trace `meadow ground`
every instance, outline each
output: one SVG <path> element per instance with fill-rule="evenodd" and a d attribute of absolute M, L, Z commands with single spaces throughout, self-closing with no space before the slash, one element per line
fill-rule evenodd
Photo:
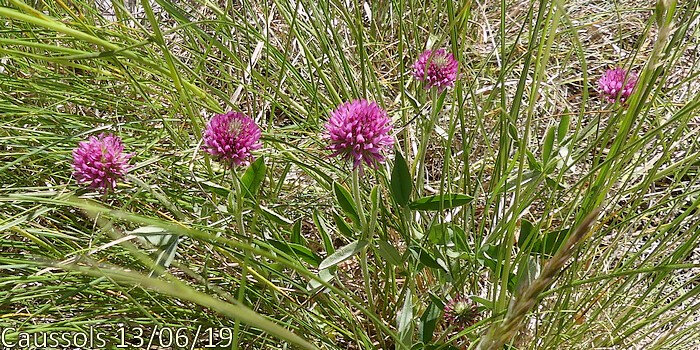
<path fill-rule="evenodd" d="M 237 349 L 700 349 L 700 177 L 699 3 L 695 0 L 625 1 L 274 0 L 258 1 L 200 0 L 0 0 L 0 329 L 3 348 L 81 348 L 82 334 L 105 333 L 82 348 L 128 345 L 138 348 L 203 348 L 208 345 Z M 599 85 L 607 70 L 621 66 L 622 76 Z M 98 182 L 106 189 L 86 187 L 86 181 L 109 179 L 111 173 L 117 182 Z M 631 81 L 629 94 L 606 95 L 606 89 L 622 89 Z M 376 101 L 376 105 L 339 105 L 354 100 Z M 439 48 L 420 64 L 414 65 L 424 51 Z M 50 334 L 67 338 L 52 345 Z M 383 118 L 390 118 L 391 130 L 384 130 Z"/>

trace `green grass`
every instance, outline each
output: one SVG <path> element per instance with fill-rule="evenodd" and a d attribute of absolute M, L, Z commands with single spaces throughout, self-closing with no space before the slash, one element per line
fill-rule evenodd
<path fill-rule="evenodd" d="M 513 349 L 695 349 L 700 347 L 699 226 L 700 184 L 698 28 L 699 10 L 696 1 L 647 3 L 580 0 L 474 2 L 428 0 L 328 1 L 104 1 L 8 1 L 0 2 L 0 324 L 15 341 L 21 332 L 82 332 L 93 326 L 109 331 L 110 342 L 119 342 L 119 327 L 182 328 L 192 340 L 198 328 L 231 328 L 232 348 L 411 349 L 487 348 L 495 329 Z M 392 117 L 400 157 L 389 151 L 387 164 L 354 176 L 350 165 L 328 157 L 322 126 L 338 103 L 358 98 L 376 100 Z M 71 152 L 80 141 L 105 130 L 117 134 L 134 155 L 128 178 L 107 196 L 82 188 L 71 176 Z M 201 147 L 201 131 L 213 113 L 238 110 L 254 118 L 263 129 L 263 145 L 254 165 L 231 172 L 206 155 Z M 427 48 L 448 47 L 460 62 L 460 80 L 443 94 L 425 89 L 411 76 L 410 65 Z M 629 102 L 610 104 L 597 94 L 596 78 L 613 65 L 639 71 L 641 80 Z M 456 294 L 470 295 L 480 308 L 479 322 L 463 330 L 444 321 L 442 306 Z M 574 234 L 596 210 L 600 211 L 585 234 Z M 437 197 L 427 204 L 418 198 Z M 508 305 L 527 305 L 516 311 Z"/>

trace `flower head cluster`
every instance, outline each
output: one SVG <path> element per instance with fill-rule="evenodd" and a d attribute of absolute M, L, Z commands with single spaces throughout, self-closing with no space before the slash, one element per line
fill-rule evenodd
<path fill-rule="evenodd" d="M 413 65 L 413 74 L 415 78 L 425 83 L 425 88 L 429 89 L 437 86 L 439 90 L 444 90 L 445 88 L 453 86 L 456 80 L 458 71 L 458 63 L 452 54 L 441 48 L 435 51 L 429 50 L 424 51 Z"/>
<path fill-rule="evenodd" d="M 477 321 L 479 314 L 476 304 L 472 302 L 469 298 L 459 295 L 457 295 L 448 302 L 444 309 L 444 315 L 445 321 L 455 326 L 460 329 L 466 328 L 472 325 Z"/>
<path fill-rule="evenodd" d="M 602 77 L 598 81 L 599 91 L 611 102 L 615 102 L 619 95 L 620 102 L 625 102 L 632 93 L 637 83 L 638 78 L 636 73 L 632 72 L 628 72 L 624 69 L 619 67 L 614 69 L 608 69 Z"/>
<path fill-rule="evenodd" d="M 364 100 L 355 100 L 341 105 L 334 111 L 325 126 L 327 132 L 325 136 L 330 142 L 329 149 L 333 151 L 332 156 L 341 156 L 344 160 L 352 160 L 354 168 L 362 167 L 363 163 L 371 166 L 375 166 L 384 161 L 385 157 L 382 153 L 393 145 L 393 137 L 389 134 L 392 129 L 391 121 L 386 112 L 375 103 Z"/>
<path fill-rule="evenodd" d="M 246 165 L 253 159 L 252 152 L 262 147 L 259 141 L 261 134 L 261 130 L 251 118 L 239 112 L 229 112 L 224 114 L 217 114 L 209 121 L 203 134 L 204 144 L 207 151 L 217 159 L 229 165 Z"/>
<path fill-rule="evenodd" d="M 133 154 L 129 154 L 123 153 L 124 148 L 120 138 L 111 134 L 101 134 L 97 136 L 91 136 L 88 141 L 80 142 L 78 147 L 72 151 L 73 159 L 73 175 L 79 183 L 87 184 L 91 188 L 100 189 L 106 191 L 115 187 L 117 181 L 124 177 L 128 169 L 128 162 Z"/>

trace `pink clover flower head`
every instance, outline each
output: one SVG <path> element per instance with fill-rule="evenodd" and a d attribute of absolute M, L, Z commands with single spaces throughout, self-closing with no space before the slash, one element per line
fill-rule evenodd
<path fill-rule="evenodd" d="M 632 93 L 638 81 L 638 77 L 636 73 L 632 72 L 628 72 L 622 68 L 618 67 L 613 69 L 608 69 L 598 81 L 599 90 L 606 98 L 610 102 L 615 102 L 619 95 L 619 100 L 624 103 Z"/>
<path fill-rule="evenodd" d="M 324 136 L 331 143 L 327 148 L 333 152 L 331 156 L 340 156 L 343 160 L 353 161 L 353 167 L 361 169 L 364 164 L 374 167 L 385 160 L 384 151 L 393 146 L 394 141 L 390 133 L 392 129 L 391 121 L 386 112 L 374 102 L 362 99 L 344 103 L 331 113 L 331 117 L 325 125 L 326 132 Z"/>
<path fill-rule="evenodd" d="M 260 138 L 261 136 L 261 130 L 254 120 L 242 113 L 232 111 L 224 114 L 218 114 L 212 117 L 208 123 L 203 134 L 204 146 L 207 152 L 211 154 L 214 158 L 230 166 L 247 165 L 254 159 L 252 152 L 261 148 Z"/>
<path fill-rule="evenodd" d="M 441 91 L 448 87 L 452 87 L 457 78 L 458 70 L 458 63 L 452 54 L 441 48 L 435 51 L 427 50 L 422 53 L 412 67 L 414 77 L 418 80 L 424 82 L 426 90 L 436 86 Z"/>
<path fill-rule="evenodd" d="M 85 184 L 94 189 L 100 189 L 105 192 L 116 187 L 116 182 L 124 177 L 129 168 L 128 163 L 133 154 L 127 154 L 123 152 L 124 147 L 120 138 L 111 134 L 106 134 L 102 133 L 97 136 L 92 136 L 86 141 L 80 142 L 77 148 L 72 151 L 73 161 L 72 166 L 74 170 L 73 175 L 79 183 Z"/>

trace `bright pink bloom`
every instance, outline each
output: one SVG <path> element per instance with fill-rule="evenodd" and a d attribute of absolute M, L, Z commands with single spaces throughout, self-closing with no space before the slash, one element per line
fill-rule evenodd
<path fill-rule="evenodd" d="M 610 102 L 615 102 L 619 95 L 620 102 L 625 102 L 632 93 L 637 83 L 638 78 L 636 73 L 632 72 L 628 72 L 624 69 L 619 67 L 614 69 L 608 69 L 602 77 L 598 80 L 599 90 Z"/>
<path fill-rule="evenodd" d="M 444 308 L 444 318 L 446 322 L 457 327 L 459 329 L 463 329 L 475 324 L 479 316 L 479 312 L 477 306 L 468 298 L 463 296 L 457 295 L 446 304 Z"/>
<path fill-rule="evenodd" d="M 123 153 L 124 148 L 120 138 L 111 134 L 107 134 L 101 133 L 97 137 L 91 136 L 88 141 L 80 142 L 78 147 L 72 151 L 73 159 L 73 175 L 79 183 L 87 184 L 90 188 L 99 189 L 106 191 L 115 187 L 117 181 L 123 178 L 128 169 L 128 161 L 134 155 Z"/>
<path fill-rule="evenodd" d="M 331 156 L 339 155 L 346 160 L 352 160 L 354 168 L 361 167 L 363 162 L 368 165 L 373 166 L 383 162 L 385 158 L 382 153 L 393 145 L 394 140 L 390 133 L 392 129 L 391 121 L 386 112 L 375 103 L 364 100 L 356 100 L 351 102 L 347 102 L 339 106 L 336 110 L 332 112 L 331 117 L 325 126 L 327 132 L 325 136 L 331 143 L 328 148 L 334 152 Z"/>
<path fill-rule="evenodd" d="M 448 87 L 453 86 L 457 78 L 458 70 L 458 63 L 452 54 L 441 48 L 435 51 L 427 50 L 422 53 L 412 67 L 414 77 L 419 80 L 424 82 L 426 90 L 436 86 L 441 91 Z"/>
<path fill-rule="evenodd" d="M 232 111 L 224 114 L 217 114 L 210 120 L 203 135 L 204 143 L 207 151 L 218 160 L 231 165 L 247 165 L 253 158 L 251 152 L 262 147 L 259 141 L 261 136 L 261 130 L 253 119 L 241 113 Z"/>

